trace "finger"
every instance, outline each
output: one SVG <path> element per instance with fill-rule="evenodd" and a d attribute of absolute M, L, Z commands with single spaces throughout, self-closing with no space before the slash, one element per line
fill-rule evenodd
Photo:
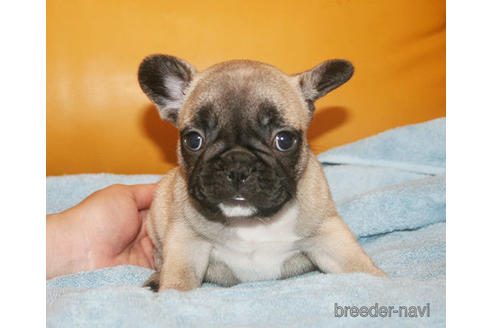
<path fill-rule="evenodd" d="M 144 254 L 147 264 L 148 262 L 148 267 L 149 267 L 155 270 L 156 269 L 154 265 L 153 256 L 154 245 L 153 244 L 149 236 L 144 238 L 140 240 L 140 245 Z"/>
<path fill-rule="evenodd" d="M 137 204 L 139 210 L 143 209 L 147 209 L 149 208 L 158 185 L 157 182 L 153 184 L 141 184 L 133 185 L 129 186 L 133 196 Z"/>
<path fill-rule="evenodd" d="M 144 224 L 144 227 L 147 220 L 150 210 L 148 209 L 141 209 L 143 210 L 139 210 L 139 213 L 140 219 L 142 223 L 143 226 Z"/>
<path fill-rule="evenodd" d="M 146 222 L 149 210 L 148 210 L 144 209 L 146 210 L 139 210 L 138 214 L 141 225 L 139 232 L 136 238 L 138 240 L 147 235 L 146 224 Z"/>

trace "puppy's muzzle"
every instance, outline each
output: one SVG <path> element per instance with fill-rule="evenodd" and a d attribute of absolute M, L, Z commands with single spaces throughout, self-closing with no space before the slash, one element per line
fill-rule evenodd
<path fill-rule="evenodd" d="M 256 156 L 244 150 L 231 150 L 224 153 L 221 157 L 222 161 L 223 161 L 227 179 L 236 190 L 240 189 L 242 185 L 244 185 L 256 170 L 256 164 L 259 162 Z"/>

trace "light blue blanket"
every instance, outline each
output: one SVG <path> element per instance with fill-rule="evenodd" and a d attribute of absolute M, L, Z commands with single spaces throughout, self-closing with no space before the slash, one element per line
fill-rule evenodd
<path fill-rule="evenodd" d="M 356 235 L 366 251 L 380 267 L 390 275 L 391 279 L 378 278 L 359 273 L 343 274 L 325 274 L 314 272 L 287 280 L 246 283 L 230 288 L 223 288 L 208 284 L 199 289 L 185 293 L 172 290 L 157 295 L 140 287 L 152 270 L 131 266 L 122 266 L 60 277 L 47 281 L 47 327 L 298 327 L 355 326 L 373 327 L 394 326 L 403 327 L 445 326 L 445 118 L 418 124 L 394 129 L 329 151 L 319 155 L 341 215 Z M 94 191 L 114 183 L 132 184 L 158 181 L 158 175 L 136 175 L 130 176 L 103 174 L 47 177 L 47 212 L 54 213 L 74 205 Z"/>

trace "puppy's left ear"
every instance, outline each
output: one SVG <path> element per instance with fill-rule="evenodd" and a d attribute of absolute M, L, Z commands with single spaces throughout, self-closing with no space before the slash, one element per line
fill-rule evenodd
<path fill-rule="evenodd" d="M 311 111 L 314 111 L 314 102 L 318 99 L 346 82 L 352 77 L 354 70 L 353 66 L 349 61 L 337 59 L 334 59 L 323 62 L 312 69 L 308 71 L 295 75 L 297 79 L 303 95 L 308 104 Z"/>
<path fill-rule="evenodd" d="M 183 60 L 173 56 L 156 54 L 146 57 L 140 65 L 138 73 L 138 78 L 141 88 L 153 103 L 155 104 L 162 119 L 169 121 L 175 125 L 177 125 L 178 114 L 183 104 L 186 89 L 189 85 L 196 73 L 195 67 Z"/>

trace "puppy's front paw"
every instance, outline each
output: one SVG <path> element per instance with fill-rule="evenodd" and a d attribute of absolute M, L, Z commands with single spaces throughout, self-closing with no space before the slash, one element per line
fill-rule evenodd
<path fill-rule="evenodd" d="M 158 292 L 160 285 L 160 272 L 156 272 L 150 276 L 148 280 L 144 283 L 143 287 L 150 287 L 150 289 L 154 292 Z"/>

